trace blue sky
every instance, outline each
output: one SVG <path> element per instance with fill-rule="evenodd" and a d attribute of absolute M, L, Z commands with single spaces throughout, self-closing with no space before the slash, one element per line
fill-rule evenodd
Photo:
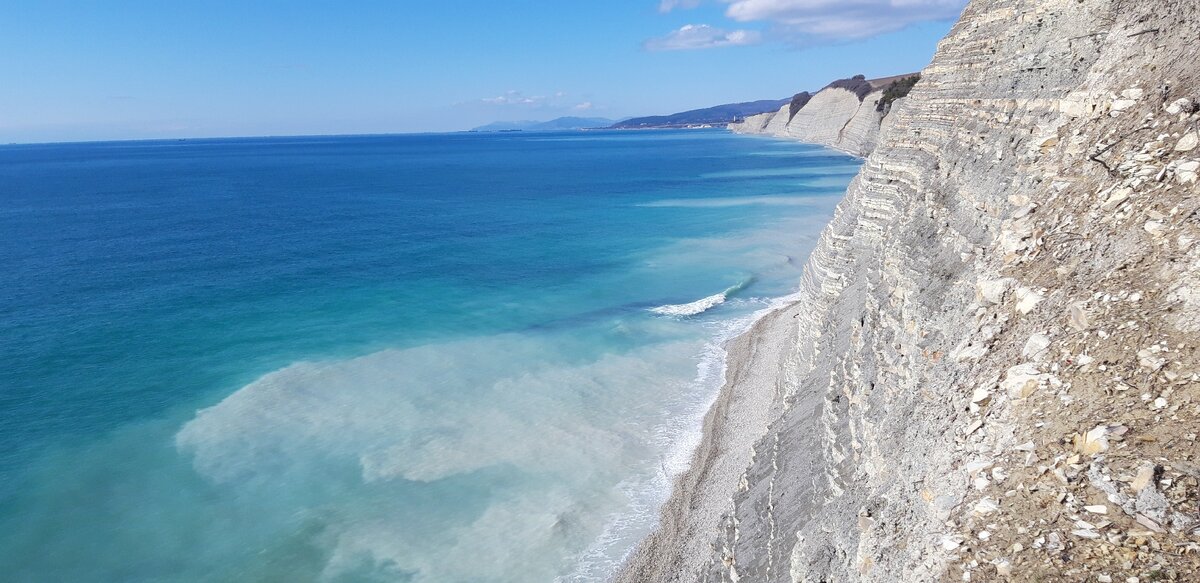
<path fill-rule="evenodd" d="M 0 0 L 0 129 L 0 143 L 138 138 L 455 131 L 497 120 L 548 119 L 565 115 L 620 117 L 666 113 L 730 102 L 783 97 L 856 73 L 881 76 L 918 70 L 928 62 L 965 0 L 450 0 L 336 1 Z"/>

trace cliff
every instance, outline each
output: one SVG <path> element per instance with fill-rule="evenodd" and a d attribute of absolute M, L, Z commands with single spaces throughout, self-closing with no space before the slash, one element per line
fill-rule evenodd
<path fill-rule="evenodd" d="M 728 126 L 733 132 L 792 138 L 807 142 L 826 145 L 862 157 L 869 155 L 875 149 L 881 127 L 891 107 L 890 100 L 885 107 L 880 107 L 887 89 L 895 82 L 912 76 L 910 74 L 866 81 L 862 76 L 836 81 L 815 94 L 802 93 L 777 111 L 751 116 L 742 121 Z"/>
<path fill-rule="evenodd" d="M 1200 450 L 1196 441 L 1200 426 L 1200 194 L 1196 185 L 1200 165 L 1200 6 L 1193 0 L 972 0 L 913 90 L 887 113 L 874 148 L 809 260 L 797 303 L 767 317 L 731 346 L 725 386 L 705 422 L 705 438 L 662 513 L 661 526 L 629 559 L 618 581 L 1110 581 L 1193 580 L 1200 567 Z M 850 92 L 827 90 L 826 106 L 836 120 L 761 118 L 736 129 L 869 148 L 870 124 L 849 125 L 865 107 Z"/>

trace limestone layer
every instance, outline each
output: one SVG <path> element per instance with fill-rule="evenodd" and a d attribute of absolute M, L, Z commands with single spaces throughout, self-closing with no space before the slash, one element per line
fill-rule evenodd
<path fill-rule="evenodd" d="M 879 103 L 888 84 L 897 77 L 861 82 L 870 85 L 869 91 L 860 99 L 859 94 L 842 87 L 830 86 L 816 93 L 804 106 L 794 113 L 790 104 L 785 104 L 779 111 L 750 116 L 742 122 L 730 124 L 729 129 L 738 133 L 790 138 L 806 142 L 824 145 L 861 157 L 866 157 L 874 150 L 883 124 L 892 105 L 880 109 Z"/>
<path fill-rule="evenodd" d="M 706 422 L 704 442 L 662 513 L 662 525 L 630 558 L 618 581 L 1103 581 L 1194 580 L 1200 548 L 1200 422 L 1200 190 L 1200 5 L 1193 0 L 973 0 L 911 93 L 887 114 L 878 142 L 809 260 L 798 303 L 765 319 L 731 346 L 726 385 Z M 776 123 L 779 115 L 745 122 L 769 133 L 843 146 L 857 111 L 845 96 L 832 91 L 822 98 L 839 120 Z"/>

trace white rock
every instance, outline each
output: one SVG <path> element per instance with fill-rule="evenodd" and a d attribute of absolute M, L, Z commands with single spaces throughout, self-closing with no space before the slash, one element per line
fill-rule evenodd
<path fill-rule="evenodd" d="M 1109 449 L 1108 434 L 1108 427 L 1105 425 L 1100 425 L 1082 435 L 1077 435 L 1075 439 L 1075 449 L 1086 455 L 1093 455 L 1107 451 Z"/>
<path fill-rule="evenodd" d="M 1082 538 L 1090 539 L 1094 540 L 1100 538 L 1100 534 L 1093 530 L 1077 529 L 1079 530 L 1073 530 L 1071 533 Z"/>
<path fill-rule="evenodd" d="M 991 466 L 993 462 L 982 460 L 969 462 L 965 466 L 969 476 L 975 476 L 975 475 Z"/>
<path fill-rule="evenodd" d="M 1120 188 L 1113 190 L 1106 200 L 1101 205 L 1102 210 L 1107 211 L 1113 210 L 1129 198 L 1133 191 L 1129 188 Z"/>
<path fill-rule="evenodd" d="M 1036 391 L 1045 377 L 1036 365 L 1030 362 L 1008 368 L 1004 380 L 1000 382 L 1001 389 L 1013 399 L 1023 399 L 1028 397 Z"/>
<path fill-rule="evenodd" d="M 1090 513 L 1104 515 L 1106 515 L 1108 512 L 1107 506 L 1103 505 L 1090 505 L 1084 507 L 1084 510 Z"/>
<path fill-rule="evenodd" d="M 1195 132 L 1188 132 L 1179 140 L 1174 149 L 1179 152 L 1189 152 L 1195 149 L 1200 143 L 1200 135 Z"/>
<path fill-rule="evenodd" d="M 1059 101 L 1059 111 L 1064 114 L 1071 117 L 1082 117 L 1087 113 L 1088 109 L 1087 105 L 1079 100 L 1063 99 Z"/>
<path fill-rule="evenodd" d="M 1200 162 L 1196 161 L 1189 161 L 1177 165 L 1175 169 L 1175 178 L 1182 184 L 1188 184 L 1195 183 L 1200 175 Z"/>
<path fill-rule="evenodd" d="M 1030 216 L 1025 218 L 1006 221 L 1000 232 L 999 243 L 1001 248 L 1008 255 L 1013 255 L 1028 248 L 1032 244 L 1028 241 L 1034 233 L 1035 229 Z"/>
<path fill-rule="evenodd" d="M 1143 514 L 1138 513 L 1135 518 L 1137 523 L 1155 532 L 1161 533 L 1165 532 L 1161 524 L 1157 521 Z"/>
<path fill-rule="evenodd" d="M 1016 308 L 1021 314 L 1027 314 L 1034 310 L 1037 305 L 1045 299 L 1041 294 L 1029 288 L 1022 287 L 1017 289 L 1016 294 L 1018 300 Z"/>
<path fill-rule="evenodd" d="M 997 570 L 997 574 L 1003 577 L 1008 577 L 1012 575 L 1013 571 L 1012 563 L 1006 559 L 1001 559 L 995 562 L 995 566 Z"/>
<path fill-rule="evenodd" d="M 1122 91 L 1121 96 L 1127 99 L 1133 100 L 1137 100 L 1141 99 L 1144 95 L 1144 90 L 1137 87 L 1135 87 Z"/>
<path fill-rule="evenodd" d="M 1166 112 L 1172 115 L 1178 115 L 1186 111 L 1190 112 L 1193 106 L 1191 99 L 1187 98 L 1180 98 L 1166 107 Z"/>
<path fill-rule="evenodd" d="M 1143 227 L 1146 232 L 1156 237 L 1160 237 L 1164 235 L 1166 228 L 1164 224 L 1160 221 L 1155 221 L 1151 220 L 1146 222 Z"/>
<path fill-rule="evenodd" d="M 1027 359 L 1035 361 L 1040 361 L 1044 360 L 1048 353 L 1048 349 L 1051 343 L 1051 339 L 1045 333 L 1039 333 L 1031 336 L 1027 341 L 1022 351 L 1022 356 Z"/>
<path fill-rule="evenodd" d="M 1050 532 L 1048 536 L 1048 548 L 1056 550 L 1063 548 L 1062 543 L 1061 536 L 1056 532 Z"/>
<path fill-rule="evenodd" d="M 990 391 L 983 388 L 979 388 L 974 391 L 971 399 L 971 403 L 981 403 L 987 400 L 990 396 Z"/>
<path fill-rule="evenodd" d="M 1085 304 L 1080 301 L 1071 305 L 1069 309 L 1068 322 L 1073 329 L 1080 331 L 1084 331 L 1088 329 L 1089 325 L 1089 319 Z"/>
<path fill-rule="evenodd" d="M 984 498 L 975 504 L 972 511 L 975 515 L 984 516 L 994 513 L 1000 509 L 998 502 L 990 498 Z"/>
<path fill-rule="evenodd" d="M 942 548 L 947 551 L 952 551 L 960 547 L 965 540 L 961 535 L 945 535 L 942 539 Z"/>
<path fill-rule="evenodd" d="M 1112 102 L 1112 110 L 1115 112 L 1119 112 L 1133 107 L 1138 103 L 1132 99 L 1119 99 Z"/>
<path fill-rule="evenodd" d="M 954 361 L 959 362 L 970 360 L 976 360 L 987 354 L 988 350 L 988 345 L 983 342 L 972 342 L 971 339 L 967 339 L 960 345 L 951 351 L 949 355 Z"/>
<path fill-rule="evenodd" d="M 1157 370 L 1163 367 L 1166 363 L 1166 359 L 1156 356 L 1155 353 L 1148 349 L 1142 349 L 1137 354 L 1140 366 L 1152 370 Z"/>
<path fill-rule="evenodd" d="M 1166 408 L 1168 404 L 1167 400 L 1162 397 L 1157 397 L 1152 404 L 1152 409 L 1156 410 L 1160 410 Z"/>
<path fill-rule="evenodd" d="M 1138 473 L 1131 485 L 1132 490 L 1136 493 L 1140 493 L 1144 488 L 1152 483 L 1156 470 L 1156 466 L 1152 463 L 1147 463 L 1140 464 Z"/>
<path fill-rule="evenodd" d="M 976 287 L 977 295 L 977 300 L 985 301 L 991 304 L 1001 304 L 1004 296 L 1013 285 L 1014 280 L 1010 278 L 1003 278 L 995 280 L 979 280 Z"/>

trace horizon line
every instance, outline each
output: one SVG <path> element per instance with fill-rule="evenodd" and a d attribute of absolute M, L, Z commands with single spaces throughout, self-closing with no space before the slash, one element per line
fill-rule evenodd
<path fill-rule="evenodd" d="M 704 129 L 723 129 L 714 127 L 704 128 L 615 128 L 608 127 L 549 130 L 503 130 L 493 131 L 459 130 L 424 132 L 398 132 L 330 134 L 286 134 L 211 136 L 144 138 L 126 138 L 82 140 L 16 142 L 0 142 L 0 148 L 19 146 L 93 144 L 151 142 L 164 142 L 281 138 L 327 138 L 350 137 L 376 137 L 469 134 L 542 133 L 601 131 L 685 130 Z"/>

